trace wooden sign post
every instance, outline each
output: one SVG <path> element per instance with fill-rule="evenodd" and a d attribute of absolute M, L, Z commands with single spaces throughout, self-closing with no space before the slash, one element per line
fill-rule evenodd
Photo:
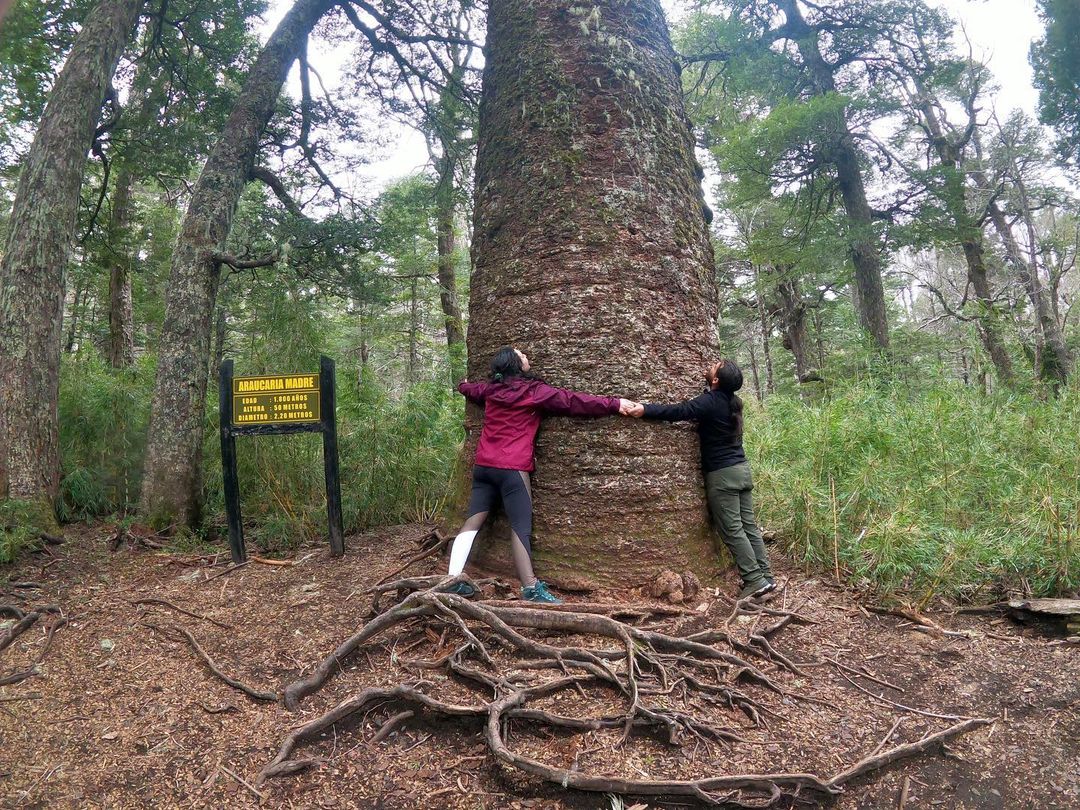
<path fill-rule="evenodd" d="M 232 359 L 221 364 L 219 382 L 219 406 L 224 489 L 231 553 L 234 564 L 246 559 L 240 503 L 235 436 L 240 435 L 264 435 L 321 432 L 323 437 L 324 470 L 326 489 L 331 556 L 343 556 L 344 548 L 337 440 L 335 390 L 335 363 L 329 357 L 321 356 L 319 373 L 234 377 Z"/>

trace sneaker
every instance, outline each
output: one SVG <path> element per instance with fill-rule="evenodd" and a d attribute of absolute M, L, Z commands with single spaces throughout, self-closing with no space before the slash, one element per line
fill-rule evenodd
<path fill-rule="evenodd" d="M 770 587 L 770 583 L 766 580 L 760 580 L 756 582 L 745 584 L 740 592 L 739 599 L 751 598 L 755 598 L 763 595 L 772 590 L 774 586 Z"/>
<path fill-rule="evenodd" d="M 522 598 L 527 601 L 539 603 L 556 604 L 554 605 L 562 604 L 562 600 L 553 595 L 543 581 L 537 580 L 534 586 L 522 587 Z"/>
<path fill-rule="evenodd" d="M 459 582 L 446 589 L 446 592 L 469 598 L 475 595 L 477 589 L 465 582 Z"/>

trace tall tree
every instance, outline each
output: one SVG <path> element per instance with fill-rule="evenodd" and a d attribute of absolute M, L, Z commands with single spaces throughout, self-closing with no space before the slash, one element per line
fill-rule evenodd
<path fill-rule="evenodd" d="M 556 0 L 509 0 L 490 4 L 479 124 L 468 347 L 470 377 L 480 378 L 499 345 L 514 344 L 530 354 L 535 370 L 553 384 L 614 395 L 625 393 L 652 400 L 679 399 L 697 392 L 705 364 L 717 352 L 715 272 L 696 161 L 666 23 L 657 0 L 609 0 L 568 8 Z M 617 582 L 640 581 L 658 566 L 702 570 L 712 562 L 695 433 L 670 427 L 554 418 L 547 420 L 538 443 L 534 487 L 536 553 L 545 576 Z M 471 449 L 477 437 L 476 413 L 468 419 Z"/>
<path fill-rule="evenodd" d="M 988 207 L 993 201 L 988 189 L 973 189 L 969 181 L 971 165 L 975 157 L 974 140 L 979 123 L 978 118 L 980 97 L 988 76 L 984 67 L 972 61 L 942 64 L 927 54 L 923 47 L 921 61 L 930 67 L 928 73 L 911 66 L 907 73 L 912 85 L 906 89 L 909 108 L 923 134 L 930 157 L 930 171 L 924 174 L 932 196 L 930 206 L 939 208 L 948 222 L 949 238 L 959 244 L 965 258 L 969 286 L 974 290 L 978 309 L 976 316 L 980 338 L 993 363 L 999 381 L 1006 385 L 1012 384 L 1014 377 L 1011 359 L 1001 332 L 1002 315 L 990 277 L 983 227 L 989 217 Z M 942 96 L 944 92 L 965 111 L 960 125 L 950 122 Z M 936 88 L 933 73 L 935 68 L 939 75 Z"/>
<path fill-rule="evenodd" d="M 459 45 L 465 41 L 453 36 L 424 35 L 428 19 L 422 8 L 412 3 L 392 19 L 366 0 L 297 0 L 259 53 L 192 192 L 173 258 L 152 404 L 146 464 L 140 508 L 152 520 L 167 525 L 200 523 L 202 507 L 201 460 L 205 400 L 215 299 L 222 265 L 242 266 L 273 263 L 277 256 L 241 261 L 225 252 L 232 221 L 244 184 L 255 177 L 265 180 L 289 209 L 297 209 L 280 180 L 255 164 L 261 138 L 276 108 L 280 91 L 293 61 L 300 60 L 301 92 L 299 134 L 291 144 L 279 143 L 281 150 L 296 148 L 319 177 L 320 184 L 340 199 L 341 194 L 317 161 L 317 150 L 310 140 L 313 108 L 306 51 L 308 37 L 313 27 L 330 10 L 337 7 L 366 41 L 371 65 L 384 56 L 397 71 L 419 73 L 427 67 L 416 54 L 435 53 L 432 40 Z"/>
<path fill-rule="evenodd" d="M 1033 200 L 1029 186 L 1030 176 L 1046 164 L 1045 153 L 1039 146 L 1039 134 L 1022 113 L 1017 113 L 1003 125 L 996 120 L 998 133 L 996 155 L 1006 184 L 1005 203 L 1016 212 L 1016 220 L 1023 228 L 1027 249 L 1022 251 L 1009 219 L 996 198 L 988 206 L 989 217 L 1004 245 L 1006 259 L 1016 270 L 1032 306 L 1040 351 L 1040 360 L 1037 371 L 1042 378 L 1058 384 L 1065 384 L 1072 372 L 1074 360 L 1057 313 L 1057 296 L 1053 284 L 1043 283 L 1044 262 L 1040 262 L 1040 239 L 1035 220 L 1035 207 L 1043 200 Z M 984 172 L 973 172 L 974 179 L 986 188 L 991 188 Z M 981 145 L 976 132 L 976 148 Z"/>
<path fill-rule="evenodd" d="M 275 108 L 283 83 L 314 25 L 334 4 L 334 0 L 297 0 L 271 35 L 251 69 L 229 117 L 193 189 L 172 261 L 152 404 L 146 460 L 140 507 L 146 515 L 164 524 L 196 525 L 201 519 L 202 496 L 201 454 L 213 314 L 225 246 L 240 194 L 253 171 L 260 138 Z"/>
<path fill-rule="evenodd" d="M 110 80 L 142 7 L 142 0 L 103 0 L 87 16 L 52 91 L 21 172 L 6 246 L 0 265 L 0 496 L 50 503 L 57 493 L 59 480 L 57 408 L 64 273 L 75 226 L 82 177 Z"/>
<path fill-rule="evenodd" d="M 1059 150 L 1063 159 L 1075 165 L 1080 164 L 1080 4 L 1073 0 L 1038 0 L 1037 7 L 1046 27 L 1045 36 L 1031 45 L 1030 59 L 1034 72 L 1033 83 L 1039 91 L 1039 117 L 1042 122 L 1055 128 L 1059 136 Z"/>

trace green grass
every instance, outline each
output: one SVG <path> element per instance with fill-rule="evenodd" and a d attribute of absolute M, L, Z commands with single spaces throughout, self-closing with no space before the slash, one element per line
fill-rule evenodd
<path fill-rule="evenodd" d="M 756 481 L 756 504 L 762 523 L 776 531 L 797 561 L 831 572 L 837 562 L 848 581 L 888 594 L 902 591 L 924 602 L 936 595 L 983 601 L 1017 589 L 1047 596 L 1080 588 L 1080 393 L 1075 386 L 1053 401 L 1039 401 L 1027 395 L 1003 394 L 988 398 L 964 386 L 943 384 L 923 390 L 865 382 L 834 391 L 824 402 L 808 404 L 791 397 L 776 397 L 748 414 L 747 444 Z"/>

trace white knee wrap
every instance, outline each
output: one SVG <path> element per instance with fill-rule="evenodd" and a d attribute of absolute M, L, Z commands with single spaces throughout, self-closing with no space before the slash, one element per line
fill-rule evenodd
<path fill-rule="evenodd" d="M 476 531 L 463 531 L 456 536 L 452 545 L 450 558 L 449 573 L 452 577 L 462 573 L 470 553 L 473 541 L 478 532 Z"/>

